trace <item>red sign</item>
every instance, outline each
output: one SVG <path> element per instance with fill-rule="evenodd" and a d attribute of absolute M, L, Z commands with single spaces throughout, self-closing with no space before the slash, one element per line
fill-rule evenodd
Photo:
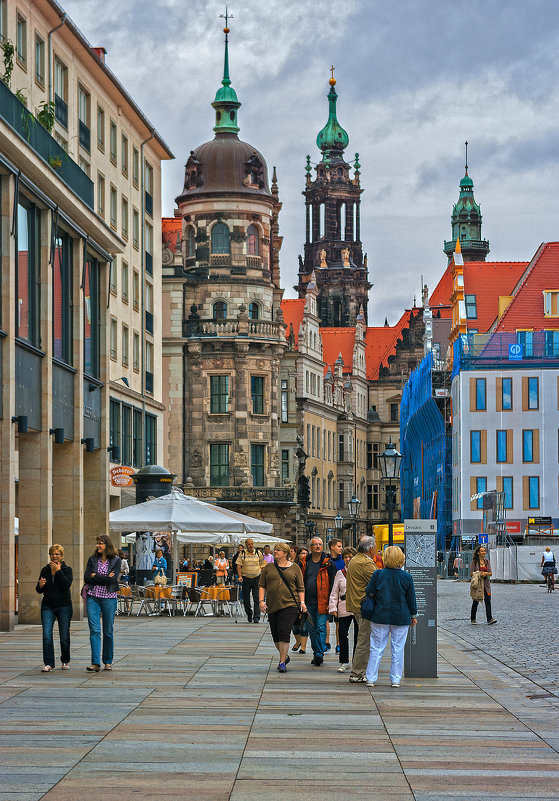
<path fill-rule="evenodd" d="M 510 521 L 506 520 L 506 529 L 507 533 L 512 534 L 521 534 L 521 521 Z"/>
<path fill-rule="evenodd" d="M 132 476 L 135 473 L 134 468 L 127 466 L 116 466 L 110 469 L 111 485 L 117 487 L 128 487 L 133 486 Z"/>

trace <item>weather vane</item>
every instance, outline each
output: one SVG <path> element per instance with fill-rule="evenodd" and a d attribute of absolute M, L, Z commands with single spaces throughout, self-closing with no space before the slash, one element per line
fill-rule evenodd
<path fill-rule="evenodd" d="M 220 18 L 226 19 L 225 20 L 225 29 L 226 35 L 229 31 L 229 28 L 228 23 L 229 19 L 230 19 L 234 18 L 232 14 L 229 14 L 227 5 L 226 8 L 225 14 L 220 14 Z"/>

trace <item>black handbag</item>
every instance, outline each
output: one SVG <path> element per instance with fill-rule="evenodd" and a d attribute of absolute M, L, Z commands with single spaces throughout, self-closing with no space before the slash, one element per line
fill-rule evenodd
<path fill-rule="evenodd" d="M 282 572 L 274 560 L 274 565 L 278 573 L 288 589 L 296 605 L 299 609 L 299 611 L 296 620 L 295 618 L 294 626 L 301 627 L 307 622 L 308 613 L 301 610 L 300 603 L 296 598 Z"/>

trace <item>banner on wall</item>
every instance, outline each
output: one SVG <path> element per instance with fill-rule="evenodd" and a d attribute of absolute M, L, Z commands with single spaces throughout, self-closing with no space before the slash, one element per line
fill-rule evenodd
<path fill-rule="evenodd" d="M 132 477 L 135 472 L 134 468 L 127 466 L 118 465 L 110 469 L 110 473 L 111 485 L 115 487 L 128 487 L 133 486 L 133 482 Z"/>

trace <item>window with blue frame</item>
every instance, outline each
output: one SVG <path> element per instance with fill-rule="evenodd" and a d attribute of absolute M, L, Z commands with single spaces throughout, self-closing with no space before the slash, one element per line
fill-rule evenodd
<path fill-rule="evenodd" d="M 504 509 L 513 509 L 513 477 L 502 477 L 502 490 L 504 494 Z"/>
<path fill-rule="evenodd" d="M 559 356 L 559 330 L 553 330 L 549 331 L 545 331 L 545 356 L 555 357 Z"/>
<path fill-rule="evenodd" d="M 502 410 L 512 410 L 513 406 L 512 399 L 512 378 L 508 377 L 504 377 L 502 380 L 502 384 L 501 389 L 502 393 L 501 402 Z"/>
<path fill-rule="evenodd" d="M 477 430 L 472 430 L 470 433 L 470 453 L 471 451 L 470 460 L 471 463 L 481 463 L 481 431 Z"/>
<path fill-rule="evenodd" d="M 476 477 L 476 493 L 479 494 L 487 492 L 487 477 Z M 477 509 L 483 510 L 483 498 L 479 497 L 476 503 Z"/>
<path fill-rule="evenodd" d="M 529 498 L 529 509 L 538 509 L 540 505 L 539 496 L 539 476 L 528 476 Z"/>
<path fill-rule="evenodd" d="M 523 462 L 533 462 L 534 458 L 533 449 L 533 430 L 523 430 L 522 435 L 522 446 Z"/>
<path fill-rule="evenodd" d="M 523 357 L 533 357 L 533 331 L 517 331 L 517 343 L 522 345 Z"/>
<path fill-rule="evenodd" d="M 528 410 L 537 410 L 539 407 L 539 394 L 538 377 L 528 377 Z"/>
<path fill-rule="evenodd" d="M 476 410 L 486 410 L 486 378 L 480 378 L 475 380 L 476 396 Z"/>
<path fill-rule="evenodd" d="M 503 462 L 506 463 L 508 459 L 507 450 L 507 430 L 497 430 L 496 435 L 496 461 L 499 463 Z"/>

